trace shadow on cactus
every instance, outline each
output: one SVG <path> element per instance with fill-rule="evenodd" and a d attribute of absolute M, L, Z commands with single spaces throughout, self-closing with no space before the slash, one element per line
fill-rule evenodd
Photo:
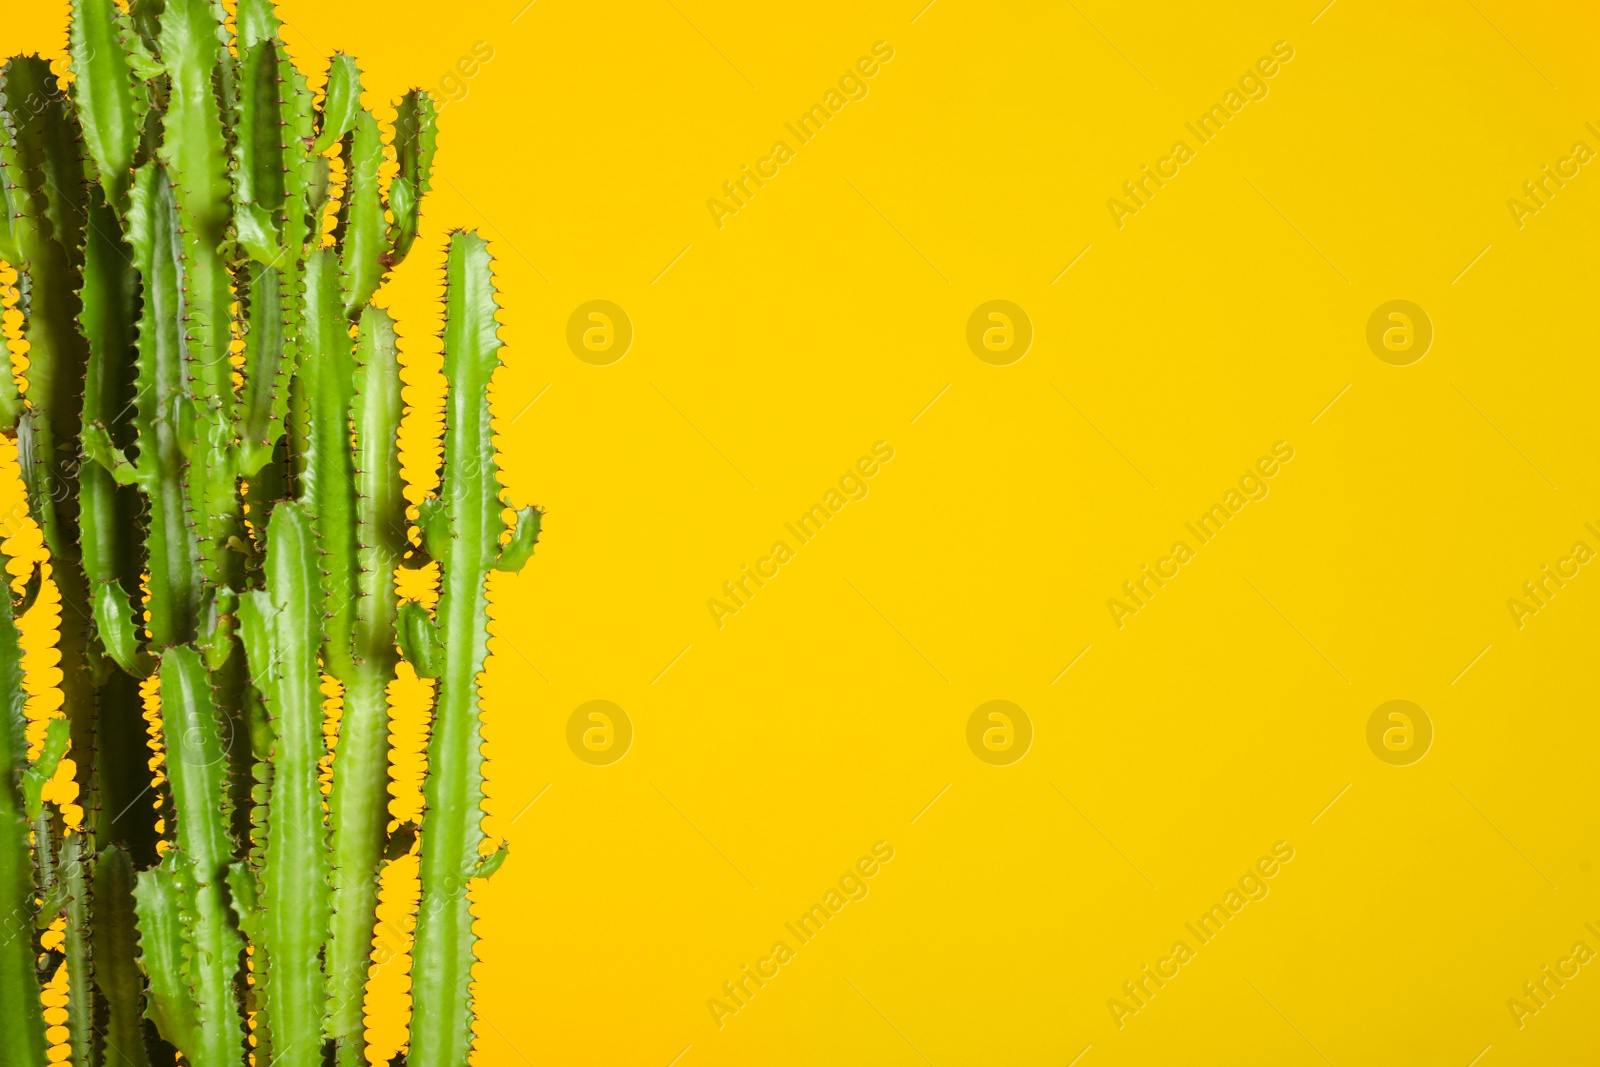
<path fill-rule="evenodd" d="M 0 1067 L 72 1064 L 316 1067 L 366 1063 L 363 1005 L 383 861 L 416 851 L 422 879 L 413 953 L 409 1062 L 417 1067 L 464 1067 L 471 1049 L 474 936 L 466 886 L 496 869 L 505 852 L 486 855 L 478 680 L 487 660 L 489 571 L 517 571 L 534 551 L 541 513 L 530 507 L 505 520 L 486 391 L 499 361 L 490 255 L 477 234 L 451 234 L 446 269 L 446 415 L 440 488 L 408 516 L 396 439 L 403 411 L 394 321 L 369 300 L 415 243 L 435 149 L 435 106 L 422 91 L 400 99 L 391 137 L 361 102 L 360 74 L 350 57 L 333 56 L 321 102 L 286 55 L 270 0 L 240 0 L 233 18 L 207 0 L 76 0 L 70 29 L 71 83 L 38 57 L 15 57 L 0 72 L 0 271 L 8 279 L 8 373 L 0 373 L 0 426 L 15 442 L 28 508 L 48 555 L 20 597 L 0 598 Z M 436 686 L 421 826 L 390 827 L 387 690 L 403 659 Z M 44 589 L 59 600 L 59 716 L 32 723 L 17 621 Z M 400 565 L 438 564 L 437 603 L 400 602 L 394 575 Z M 67 776 L 78 804 L 49 803 L 46 783 Z M 341 694 L 335 745 L 326 726 L 325 691 Z"/>

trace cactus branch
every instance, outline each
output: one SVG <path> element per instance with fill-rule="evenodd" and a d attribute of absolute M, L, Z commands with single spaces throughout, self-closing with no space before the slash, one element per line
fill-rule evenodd
<path fill-rule="evenodd" d="M 261 875 L 261 941 L 270 962 L 263 1000 L 278 1060 L 282 1067 L 320 1067 L 326 1003 L 319 959 L 329 929 L 328 848 L 317 765 L 325 754 L 317 651 L 321 609 L 312 522 L 304 507 L 285 502 L 274 509 L 267 535 L 267 589 L 246 594 L 239 605 L 242 633 L 253 677 L 273 718 L 272 779 L 264 860 Z"/>
<path fill-rule="evenodd" d="M 340 1064 L 364 1064 L 362 1007 L 366 958 L 370 952 L 378 897 L 378 875 L 385 842 L 389 719 L 386 692 L 396 667 L 394 570 L 405 548 L 405 511 L 397 439 L 402 407 L 394 325 L 386 312 L 369 307 L 361 318 L 353 415 L 357 447 L 356 500 L 360 548 L 351 673 L 347 680 L 330 804 L 334 871 L 334 923 L 328 949 L 329 1035 L 338 1042 Z"/>
<path fill-rule="evenodd" d="M 0 1017 L 7 1021 L 0 1029 L 0 1067 L 36 1067 L 46 1061 L 45 1028 L 38 1008 L 41 990 L 35 966 L 35 952 L 33 944 L 34 870 L 29 844 L 29 824 L 19 783 L 27 760 L 23 728 L 22 652 L 17 640 L 12 603 L 8 590 L 0 590 Z"/>
<path fill-rule="evenodd" d="M 413 997 L 429 1009 L 413 1016 L 410 1062 L 414 1067 L 456 1067 L 467 1062 L 472 1040 L 472 1007 L 469 992 L 475 942 L 467 883 L 478 874 L 482 844 L 483 760 L 478 684 L 488 653 L 488 572 L 498 565 L 503 531 L 487 386 L 500 360 L 491 262 L 485 240 L 472 232 L 452 235 L 447 265 L 444 369 L 447 385 L 442 501 L 426 518 L 430 553 L 445 548 L 438 613 L 444 643 L 434 723 L 428 747 L 427 804 L 422 825 L 421 898 L 413 957 Z M 440 528 L 442 513 L 448 524 L 448 538 Z"/>
<path fill-rule="evenodd" d="M 197 1027 L 189 1044 L 178 1047 L 195 1067 L 237 1067 L 245 1037 L 234 986 L 244 946 L 226 897 L 227 868 L 233 854 L 226 783 L 225 721 L 213 703 L 210 676 L 198 652 L 184 645 L 166 650 L 160 664 L 163 718 L 169 743 L 167 762 L 177 809 L 178 841 L 185 868 L 187 974 L 195 1002 Z"/>

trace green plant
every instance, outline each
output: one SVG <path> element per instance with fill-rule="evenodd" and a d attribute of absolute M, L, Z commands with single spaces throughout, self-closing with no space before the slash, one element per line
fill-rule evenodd
<path fill-rule="evenodd" d="M 396 439 L 403 412 L 395 322 L 370 299 L 415 243 L 435 149 L 434 104 L 419 90 L 399 100 L 391 138 L 361 102 L 360 72 L 349 56 L 333 56 L 320 101 L 285 52 L 270 0 L 240 0 L 232 17 L 210 0 L 77 0 L 70 30 L 71 90 L 37 57 L 15 57 L 0 72 L 0 258 L 16 270 L 22 340 L 11 374 L 0 373 L 0 429 L 15 439 L 30 519 L 39 525 L 49 562 L 6 561 L 22 594 L 0 593 L 0 1064 L 39 1067 L 68 1044 L 74 1064 L 146 1067 L 182 1058 L 198 1067 L 365 1063 L 362 1003 L 383 859 L 419 850 L 422 894 L 415 935 L 410 1062 L 419 1067 L 464 1067 L 471 1047 L 469 883 L 500 865 L 480 828 L 483 778 L 477 684 L 487 660 L 489 571 L 520 569 L 539 537 L 540 511 L 527 507 L 505 521 L 486 391 L 499 359 L 490 255 L 475 233 L 451 234 L 446 271 L 446 421 L 440 489 L 408 516 Z M 402 658 L 437 685 L 421 828 L 389 824 L 387 691 Z M 58 598 L 61 716 L 29 725 L 17 620 L 46 591 Z M 397 597 L 397 566 L 439 564 L 437 610 Z M 158 687 L 166 782 L 152 784 L 144 692 Z M 78 805 L 44 802 L 45 787 L 70 757 Z M 41 1008 L 41 974 L 66 974 L 66 1006 Z M 326 728 L 324 686 L 341 695 L 334 745 Z"/>

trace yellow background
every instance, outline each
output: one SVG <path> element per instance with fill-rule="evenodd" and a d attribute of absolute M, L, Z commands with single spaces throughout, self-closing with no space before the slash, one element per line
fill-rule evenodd
<path fill-rule="evenodd" d="M 482 41 L 494 51 L 447 109 L 422 241 L 385 293 L 415 366 L 432 360 L 444 233 L 479 226 L 497 254 L 507 356 L 495 397 L 510 496 L 547 508 L 543 541 L 524 575 L 497 583 L 499 622 L 487 698 L 492 829 L 510 839 L 512 856 L 481 894 L 478 1064 L 1060 1064 L 1537 1064 L 1589 1064 L 1600 1050 L 1600 964 L 1591 963 L 1519 1031 L 1506 1002 L 1599 928 L 1595 754 L 1600 571 L 1592 562 L 1520 630 L 1505 603 L 1600 524 L 1595 419 L 1600 176 L 1592 162 L 1519 230 L 1505 202 L 1582 140 L 1599 150 L 1594 11 L 1583 4 L 1304 2 L 1213 5 L 872 0 L 781 8 L 703 0 L 291 3 L 284 35 L 302 62 L 342 49 L 361 61 L 371 104 L 441 82 Z M 1106 605 L 1280 439 L 1296 449 L 1270 488 L 1119 631 Z M 1296 849 L 1270 887 L 1120 1030 L 1106 1002 L 1156 960 L 1278 840 Z M 896 850 L 870 887 L 719 1030 L 707 1005 L 880 839 Z M 706 606 L 881 439 L 896 458 L 743 609 L 718 630 Z M 1105 202 L 1154 163 L 1279 40 L 1295 58 L 1120 231 Z M 1372 309 L 1399 297 L 1423 306 L 1436 329 L 1431 352 L 1409 368 L 1380 363 L 1364 340 Z M 979 362 L 964 340 L 972 309 L 996 297 L 1023 306 L 1036 329 L 1031 352 L 1007 368 Z M 1007 768 L 981 763 L 965 743 L 968 715 L 992 698 L 1025 708 L 1037 734 L 1027 757 Z M 1367 717 L 1391 698 L 1424 707 L 1437 734 L 1422 762 L 1393 768 L 1367 748 Z M 620 763 L 586 766 L 566 746 L 567 717 L 594 698 L 625 708 L 637 736 Z M 633 348 L 610 367 L 581 363 L 564 340 L 572 309 L 600 297 L 627 309 Z M 880 40 L 895 54 L 817 139 L 801 148 L 785 129 Z M 782 138 L 797 156 L 720 230 L 705 202 Z M 6 13 L 0 51 L 60 49 L 65 5 L 49 1 Z"/>

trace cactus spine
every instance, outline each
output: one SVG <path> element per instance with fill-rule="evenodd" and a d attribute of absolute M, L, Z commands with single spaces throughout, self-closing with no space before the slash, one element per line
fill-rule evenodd
<path fill-rule="evenodd" d="M 500 360 L 490 259 L 482 238 L 457 231 L 448 246 L 445 346 L 447 417 L 442 487 L 420 510 L 420 547 L 409 532 L 397 441 L 403 413 L 395 321 L 371 300 L 416 242 L 435 149 L 435 109 L 425 92 L 400 99 L 391 136 L 366 107 L 355 60 L 333 56 L 321 104 L 285 52 L 271 0 L 239 0 L 230 28 L 214 0 L 74 0 L 69 89 L 38 56 L 13 59 L 0 72 L 0 260 L 15 270 L 26 360 L 0 371 L 0 432 L 15 440 L 27 505 L 49 557 L 0 596 L 0 1067 L 41 1067 L 67 1045 L 76 1067 L 150 1067 L 181 1058 L 197 1067 L 364 1065 L 365 980 L 384 858 L 419 848 L 423 891 L 417 934 L 411 1061 L 423 1067 L 465 1067 L 471 1047 L 469 880 L 492 873 L 504 851 L 485 860 L 478 678 L 487 663 L 488 572 L 519 569 L 534 549 L 541 513 L 525 508 L 508 531 L 494 461 L 487 386 Z M 421 836 L 388 832 L 388 691 L 402 658 L 439 683 Z M 27 724 L 18 618 L 48 590 L 59 619 L 60 718 Z M 427 554 L 441 564 L 438 611 L 398 601 L 395 569 Z M 63 974 L 66 1010 L 46 1024 L 44 976 Z M 325 726 L 324 691 L 343 700 L 334 741 Z M 147 737 L 145 696 L 159 701 L 159 728 Z"/>

